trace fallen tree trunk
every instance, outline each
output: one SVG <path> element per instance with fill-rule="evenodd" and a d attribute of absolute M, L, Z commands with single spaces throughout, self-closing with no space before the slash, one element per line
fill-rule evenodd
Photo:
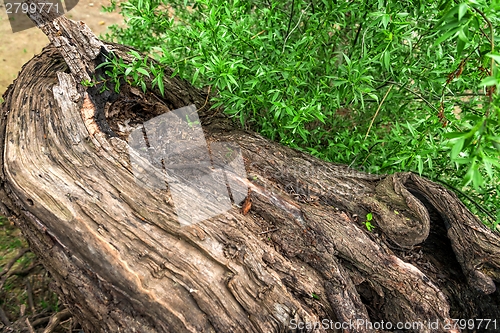
<path fill-rule="evenodd" d="M 411 173 L 378 176 L 357 172 L 344 166 L 331 164 L 269 141 L 256 134 L 236 129 L 228 118 L 211 109 L 207 94 L 166 73 L 164 98 L 152 87 L 145 93 L 124 84 L 120 94 L 84 86 L 80 83 L 103 71 L 96 68 L 110 53 L 130 63 L 129 48 L 99 41 L 84 24 L 35 12 L 32 17 L 53 43 L 27 64 L 4 96 L 0 129 L 2 181 L 1 210 L 16 222 L 54 279 L 53 285 L 87 332 L 264 332 L 315 331 L 371 332 L 404 329 L 417 332 L 499 331 L 500 321 L 500 237 L 488 229 L 447 189 Z M 197 141 L 194 149 L 176 152 L 162 146 L 176 130 L 187 143 L 197 139 L 194 113 L 199 114 L 207 146 Z M 222 177 L 222 190 L 227 189 L 232 203 L 219 198 L 222 191 L 204 177 L 207 172 Z M 153 120 L 181 109 L 179 120 L 150 129 Z M 373 217 L 374 231 L 369 232 L 363 224 L 369 212 Z M 191 153 L 208 148 L 209 160 Z M 193 188 L 217 199 L 206 201 Z M 179 125 L 184 115 L 191 131 Z M 454 318 L 474 320 L 466 322 L 453 322 Z M 164 156 L 157 162 L 149 157 Z"/>

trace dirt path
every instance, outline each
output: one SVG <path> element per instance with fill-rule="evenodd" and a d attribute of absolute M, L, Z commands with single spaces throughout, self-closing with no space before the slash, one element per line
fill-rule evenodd
<path fill-rule="evenodd" d="M 16 33 L 12 33 L 3 2 L 0 2 L 0 100 L 8 85 L 10 85 L 17 76 L 19 71 L 24 64 L 36 54 L 40 52 L 49 42 L 46 36 L 38 28 L 33 28 Z M 124 22 L 122 16 L 115 12 L 111 13 L 107 13 L 101 12 L 101 5 L 110 6 L 110 0 L 79 0 L 78 5 L 66 14 L 67 17 L 76 20 L 80 20 L 86 23 L 94 33 L 99 34 L 105 33 L 110 25 Z"/>

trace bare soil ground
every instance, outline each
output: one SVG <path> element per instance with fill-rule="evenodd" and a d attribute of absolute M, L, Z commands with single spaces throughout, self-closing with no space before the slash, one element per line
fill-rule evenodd
<path fill-rule="evenodd" d="M 49 42 L 46 36 L 36 27 L 16 33 L 12 33 L 3 1 L 0 0 L 0 97 L 4 93 L 6 89 L 13 81 L 17 76 L 19 71 L 24 64 L 36 54 L 38 54 Z M 107 13 L 101 11 L 101 7 L 110 5 L 110 0 L 79 0 L 78 5 L 65 15 L 74 20 L 80 20 L 86 23 L 96 35 L 107 33 L 109 25 L 123 23 L 123 18 L 117 12 Z"/>

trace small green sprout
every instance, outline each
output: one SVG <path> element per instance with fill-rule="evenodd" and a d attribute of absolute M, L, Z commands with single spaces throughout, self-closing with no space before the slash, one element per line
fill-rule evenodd
<path fill-rule="evenodd" d="M 200 125 L 200 122 L 198 121 L 191 121 L 188 115 L 186 115 L 186 120 L 188 124 L 189 127 L 192 128 L 193 128 L 194 125 Z"/>
<path fill-rule="evenodd" d="M 92 87 L 94 85 L 93 82 L 92 82 L 89 80 L 84 80 L 81 82 L 82 86 L 88 87 Z"/>
<path fill-rule="evenodd" d="M 366 216 L 366 221 L 364 222 L 363 223 L 367 229 L 367 230 L 371 232 L 375 227 L 375 226 L 371 224 L 372 219 L 373 221 L 373 217 L 372 213 L 368 213 Z"/>

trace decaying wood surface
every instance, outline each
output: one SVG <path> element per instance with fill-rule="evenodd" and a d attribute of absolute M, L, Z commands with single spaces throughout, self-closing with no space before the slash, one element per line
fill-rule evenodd
<path fill-rule="evenodd" d="M 145 93 L 123 84 L 120 94 L 82 86 L 81 81 L 94 77 L 96 68 L 110 53 L 131 62 L 127 47 L 99 41 L 83 23 L 39 14 L 33 18 L 53 43 L 27 64 L 4 96 L 0 134 L 3 153 L 0 158 L 2 185 L 0 193 L 2 211 L 17 223 L 52 276 L 55 288 L 87 332 L 299 332 L 299 323 L 309 323 L 303 331 L 377 332 L 394 330 L 397 323 L 412 324 L 414 332 L 460 332 L 459 326 L 448 330 L 445 324 L 453 319 L 496 319 L 495 328 L 500 331 L 500 237 L 485 227 L 449 190 L 411 173 L 377 176 L 354 171 L 344 166 L 331 164 L 269 141 L 256 134 L 236 129 L 228 118 L 210 107 L 206 93 L 165 72 L 165 98 L 152 88 Z M 238 143 L 248 177 L 230 176 L 248 188 L 244 211 L 234 203 L 230 210 L 190 226 L 180 226 L 169 189 L 143 185 L 134 175 L 127 136 L 118 130 L 127 116 L 143 123 L 157 115 L 192 104 L 197 107 L 207 143 L 228 142 Z M 367 213 L 373 213 L 376 229 L 369 233 L 363 224 Z M 311 328 L 320 321 L 329 325 Z"/>

